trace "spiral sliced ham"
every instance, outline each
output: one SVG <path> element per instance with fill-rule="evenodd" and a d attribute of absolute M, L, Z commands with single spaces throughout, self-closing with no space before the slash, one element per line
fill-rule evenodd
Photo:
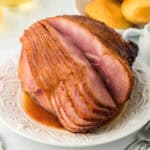
<path fill-rule="evenodd" d="M 41 107 L 57 116 L 62 125 L 68 130 L 72 132 L 87 132 L 100 126 L 111 119 L 118 112 L 120 108 L 128 99 L 132 90 L 133 82 L 133 74 L 131 68 L 132 64 L 137 56 L 138 50 L 137 46 L 133 43 L 124 41 L 120 35 L 104 24 L 83 16 L 57 16 L 59 17 L 48 18 L 35 23 L 27 29 L 21 39 L 22 49 L 19 66 L 19 78 L 20 78 L 23 91 L 27 92 Z"/>

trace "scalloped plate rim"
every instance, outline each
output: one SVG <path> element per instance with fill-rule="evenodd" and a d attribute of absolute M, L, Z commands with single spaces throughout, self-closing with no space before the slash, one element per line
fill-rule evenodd
<path fill-rule="evenodd" d="M 146 122 L 150 119 L 150 117 L 146 116 L 148 117 L 143 118 L 145 119 L 141 121 L 135 126 L 133 130 L 129 132 L 128 130 L 126 133 L 120 133 L 120 135 L 112 138 L 112 136 L 109 140 L 109 141 L 102 142 L 100 141 L 94 141 L 91 143 L 79 143 L 79 145 L 68 144 L 56 142 L 53 142 L 45 141 L 34 136 L 32 138 L 31 136 L 26 134 L 25 132 L 21 132 L 21 130 L 15 128 L 8 123 L 6 119 L 5 121 L 1 116 L 0 118 L 0 122 L 1 122 L 6 126 L 12 131 L 19 135 L 31 140 L 37 142 L 45 144 L 54 146 L 67 147 L 83 147 L 92 146 L 101 145 L 113 142 L 117 140 L 119 140 L 128 136 L 134 133 L 138 130 L 143 127 Z M 150 71 L 148 67 L 144 65 L 148 70 L 147 70 L 150 74 Z M 0 67 L 1 69 L 1 65 Z"/>
<path fill-rule="evenodd" d="M 98 146 L 111 143 L 121 139 L 125 138 L 141 129 L 148 120 L 149 122 L 149 119 L 143 123 L 139 124 L 135 130 L 131 132 L 126 134 L 119 137 L 117 137 L 111 140 L 104 142 L 100 143 L 102 142 L 95 142 L 88 144 L 87 143 L 79 145 L 68 145 L 60 143 L 55 144 L 51 142 L 46 142 L 42 140 L 40 140 L 37 138 L 32 138 L 32 137 L 27 135 L 24 133 L 19 132 L 19 130 L 16 130 L 13 128 L 8 124 L 0 118 L 0 122 L 1 122 L 9 129 L 13 132 L 20 136 L 21 136 L 27 139 L 28 140 L 32 140 L 33 142 L 42 143 L 40 144 L 45 144 L 58 147 L 75 147 L 73 148 L 77 147 L 78 148 L 83 147 L 87 147 Z"/>

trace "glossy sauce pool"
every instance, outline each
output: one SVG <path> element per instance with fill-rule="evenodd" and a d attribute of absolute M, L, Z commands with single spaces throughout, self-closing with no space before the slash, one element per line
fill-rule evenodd
<path fill-rule="evenodd" d="M 53 115 L 46 111 L 32 100 L 32 98 L 27 94 L 23 92 L 22 95 L 22 103 L 24 110 L 28 115 L 31 118 L 35 121 L 41 124 L 46 126 L 65 130 L 60 123 L 57 118 Z M 114 117 L 104 124 L 105 125 L 110 125 L 110 126 L 120 118 L 126 109 L 127 105 L 126 103 L 118 112 Z"/>
<path fill-rule="evenodd" d="M 28 94 L 24 93 L 22 93 L 22 103 L 24 110 L 28 115 L 31 118 L 37 122 L 38 122 L 49 127 L 51 127 L 59 129 L 64 129 L 60 123 L 59 122 L 57 118 L 53 115 L 46 111 L 32 100 Z"/>

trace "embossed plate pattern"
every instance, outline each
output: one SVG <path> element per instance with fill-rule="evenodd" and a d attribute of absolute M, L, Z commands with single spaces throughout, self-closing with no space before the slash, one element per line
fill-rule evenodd
<path fill-rule="evenodd" d="M 88 146 L 107 143 L 111 142 L 126 136 L 134 132 L 142 127 L 150 118 L 150 102 L 149 98 L 150 94 L 150 71 L 143 65 L 141 61 L 137 60 L 133 67 L 135 79 L 134 86 L 131 96 L 128 102 L 120 115 L 114 120 L 110 123 L 100 128 L 92 133 L 86 134 L 74 134 L 67 131 L 51 128 L 36 123 L 29 118 L 24 112 L 20 102 L 20 98 L 21 92 L 20 83 L 17 77 L 18 56 L 16 56 L 0 67 L 0 120 L 11 129 L 17 133 L 25 137 L 35 141 L 52 145 L 63 146 L 70 146 L 75 147 Z"/>

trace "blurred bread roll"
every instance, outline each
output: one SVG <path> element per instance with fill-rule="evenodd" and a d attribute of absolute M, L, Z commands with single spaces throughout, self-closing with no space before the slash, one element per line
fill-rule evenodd
<path fill-rule="evenodd" d="M 2 22 L 2 16 L 3 18 L 2 14 L 3 16 L 2 11 L 2 9 L 0 5 L 0 27 Z"/>
<path fill-rule="evenodd" d="M 124 0 L 121 6 L 122 13 L 127 20 L 135 24 L 144 24 L 150 22 L 150 0 Z"/>
<path fill-rule="evenodd" d="M 105 22 L 108 25 L 113 28 L 122 29 L 128 28 L 129 27 L 133 25 L 125 19 L 121 12 L 121 3 L 117 0 L 91 0 L 86 6 L 85 11 L 88 16 L 94 19 Z"/>

